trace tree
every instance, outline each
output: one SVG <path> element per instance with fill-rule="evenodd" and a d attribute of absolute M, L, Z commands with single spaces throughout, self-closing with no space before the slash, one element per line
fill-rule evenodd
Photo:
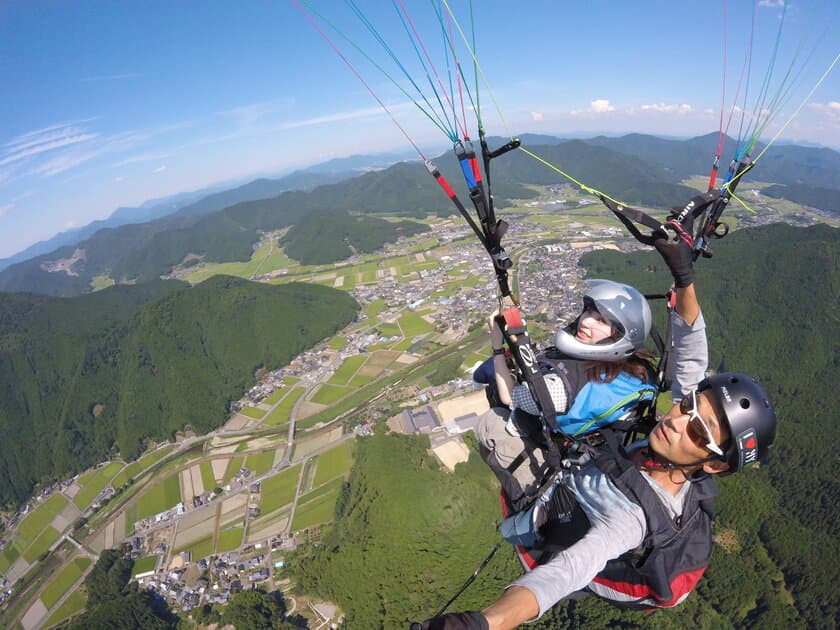
<path fill-rule="evenodd" d="M 295 628 L 284 621 L 286 607 L 281 594 L 276 591 L 268 593 L 260 589 L 243 591 L 234 597 L 223 612 L 222 619 L 223 623 L 234 625 L 237 630 L 268 630 L 290 628 Z"/>

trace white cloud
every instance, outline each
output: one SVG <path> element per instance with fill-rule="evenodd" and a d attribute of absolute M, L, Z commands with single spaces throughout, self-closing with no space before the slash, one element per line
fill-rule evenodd
<path fill-rule="evenodd" d="M 829 118 L 834 119 L 840 119 L 840 102 L 836 101 L 832 101 L 825 103 L 809 103 L 808 108 L 825 115 Z"/>
<path fill-rule="evenodd" d="M 661 104 L 641 105 L 641 111 L 653 111 L 661 113 L 666 113 L 687 114 L 692 112 L 693 110 L 691 106 L 687 104 Z"/>
<path fill-rule="evenodd" d="M 113 178 L 113 182 L 115 183 L 119 183 L 125 180 L 125 177 L 121 176 L 118 176 Z"/>
<path fill-rule="evenodd" d="M 531 119 L 534 121 L 543 121 L 544 119 L 544 114 L 541 112 L 531 112 Z"/>
<path fill-rule="evenodd" d="M 780 8 L 784 7 L 786 0 L 759 0 L 758 5 L 760 7 L 776 8 Z"/>
<path fill-rule="evenodd" d="M 602 113 L 615 111 L 615 107 L 611 106 L 609 100 L 603 99 L 597 99 L 591 102 L 591 110 L 596 113 Z"/>
<path fill-rule="evenodd" d="M 166 165 L 162 165 L 152 171 L 152 173 L 156 174 L 159 173 L 163 172 L 167 170 L 167 166 Z"/>
<path fill-rule="evenodd" d="M 98 137 L 97 133 L 87 133 L 78 127 L 66 127 L 57 129 L 50 129 L 36 135 L 28 134 L 18 137 L 4 145 L 3 155 L 0 159 L 0 166 L 4 166 L 57 149 L 89 141 Z"/>
<path fill-rule="evenodd" d="M 15 207 L 14 204 L 8 203 L 10 204 L 0 204 L 0 217 L 4 216 L 6 214 L 10 211 Z"/>
<path fill-rule="evenodd" d="M 158 161 L 170 157 L 170 154 L 166 153 L 155 153 L 153 154 L 142 154 L 129 157 L 113 164 L 111 164 L 111 168 L 119 168 L 128 165 L 149 161 Z"/>
<path fill-rule="evenodd" d="M 290 129 L 311 126 L 328 123 L 352 120 L 373 116 L 383 115 L 381 107 L 372 107 L 362 109 L 343 112 L 337 112 L 332 114 L 295 121 L 290 121 L 280 125 L 279 129 Z M 393 106 L 389 106 L 389 110 L 392 112 L 403 109 L 412 104 L 408 103 L 403 103 Z"/>

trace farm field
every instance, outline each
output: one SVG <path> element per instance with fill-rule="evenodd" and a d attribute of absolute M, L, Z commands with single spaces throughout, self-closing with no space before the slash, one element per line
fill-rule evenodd
<path fill-rule="evenodd" d="M 23 554 L 24 558 L 29 562 L 34 562 L 49 549 L 52 544 L 59 538 L 60 533 L 51 526 L 47 526 L 34 542 L 26 548 Z"/>
<path fill-rule="evenodd" d="M 74 615 L 83 611 L 87 602 L 87 596 L 83 588 L 73 592 L 45 623 L 46 627 L 54 626 Z"/>
<path fill-rule="evenodd" d="M 255 476 L 260 476 L 266 473 L 271 469 L 275 457 L 276 449 L 272 449 L 255 454 L 248 455 L 245 461 L 245 468 L 253 471 Z"/>
<path fill-rule="evenodd" d="M 287 394 L 273 411 L 264 419 L 264 423 L 270 425 L 277 425 L 289 422 L 291 412 L 298 399 L 305 393 L 305 389 L 297 387 L 287 391 Z"/>
<path fill-rule="evenodd" d="M 222 481 L 222 485 L 228 483 L 236 474 L 243 465 L 245 460 L 244 456 L 235 456 L 230 459 Z"/>
<path fill-rule="evenodd" d="M 177 474 L 168 476 L 163 482 L 155 484 L 153 488 L 142 495 L 136 505 L 137 518 L 133 520 L 140 520 L 164 511 L 174 506 L 182 500 L 178 475 Z"/>
<path fill-rule="evenodd" d="M 363 355 L 357 355 L 346 358 L 342 364 L 329 381 L 329 383 L 336 385 L 346 385 L 353 376 L 365 361 L 366 357 Z"/>
<path fill-rule="evenodd" d="M 216 549 L 216 553 L 222 553 L 236 549 L 241 545 L 244 531 L 244 527 L 236 527 L 225 530 L 218 531 Z"/>
<path fill-rule="evenodd" d="M 291 503 L 294 499 L 295 494 L 301 469 L 301 465 L 298 465 L 287 469 L 277 475 L 266 480 L 262 483 L 261 494 L 261 510 L 263 514 L 267 514 L 284 505 Z"/>
<path fill-rule="evenodd" d="M 262 418 L 265 414 L 265 410 L 253 407 L 249 407 L 245 406 L 238 412 L 246 416 L 254 419 L 258 419 Z"/>
<path fill-rule="evenodd" d="M 213 537 L 211 536 L 182 548 L 176 550 L 176 552 L 188 551 L 191 555 L 192 561 L 195 562 L 200 559 L 210 556 L 213 552 Z"/>
<path fill-rule="evenodd" d="M 149 571 L 153 571 L 156 567 L 158 557 L 153 555 L 135 559 L 132 571 L 132 577 Z"/>
<path fill-rule="evenodd" d="M 335 504 L 340 492 L 340 485 L 337 484 L 332 487 L 332 491 L 323 494 L 319 493 L 314 499 L 298 505 L 294 515 L 292 526 L 292 530 L 297 531 L 309 528 L 315 525 L 330 522 L 334 519 L 335 508 Z"/>
<path fill-rule="evenodd" d="M 92 563 L 91 559 L 84 557 L 78 557 L 68 564 L 62 570 L 47 586 L 40 595 L 40 599 L 47 609 L 52 608 L 74 583 L 81 577 L 83 573 Z"/>
<path fill-rule="evenodd" d="M 318 456 L 316 472 L 313 482 L 313 486 L 317 487 L 329 480 L 344 474 L 350 470 L 352 463 L 352 456 L 353 442 L 346 442 Z"/>
<path fill-rule="evenodd" d="M 213 489 L 218 485 L 213 470 L 212 462 L 208 461 L 200 462 L 200 470 L 203 486 L 204 484 L 205 491 L 209 491 Z"/>
<path fill-rule="evenodd" d="M 320 404 L 329 405 L 339 400 L 350 392 L 347 388 L 335 385 L 324 384 L 319 387 L 316 393 L 312 396 L 311 401 Z"/>
<path fill-rule="evenodd" d="M 174 448 L 174 444 L 155 451 L 141 458 L 130 464 L 115 476 L 112 483 L 115 489 L 123 486 L 130 478 L 134 478 L 140 473 L 148 468 L 170 453 Z"/>
<path fill-rule="evenodd" d="M 74 504 L 81 510 L 86 509 L 97 495 L 103 490 L 120 470 L 124 466 L 119 462 L 110 462 L 107 466 L 90 472 L 79 478 L 77 482 L 81 488 L 73 499 Z"/>
<path fill-rule="evenodd" d="M 35 509 L 23 519 L 18 528 L 17 533 L 23 546 L 31 544 L 39 535 L 67 505 L 69 501 L 64 495 L 56 493 Z"/>

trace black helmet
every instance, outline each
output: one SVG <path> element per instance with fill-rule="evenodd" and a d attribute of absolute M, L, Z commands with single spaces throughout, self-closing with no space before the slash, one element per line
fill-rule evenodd
<path fill-rule="evenodd" d="M 593 308 L 615 329 L 615 334 L 609 339 L 594 345 L 583 343 L 576 338 L 578 319 L 555 334 L 555 347 L 566 355 L 577 359 L 611 362 L 622 361 L 642 347 L 651 328 L 652 320 L 651 311 L 647 301 L 641 293 L 631 286 L 608 280 L 591 280 L 586 282 L 586 291 L 583 298 L 585 308 Z"/>
<path fill-rule="evenodd" d="M 724 450 L 724 458 L 729 466 L 729 472 L 738 472 L 764 458 L 775 438 L 777 418 L 774 407 L 766 392 L 751 376 L 741 373 L 724 373 L 707 377 L 698 386 L 698 392 L 706 391 L 711 397 L 717 409 L 722 412 L 730 431 L 730 438 Z"/>

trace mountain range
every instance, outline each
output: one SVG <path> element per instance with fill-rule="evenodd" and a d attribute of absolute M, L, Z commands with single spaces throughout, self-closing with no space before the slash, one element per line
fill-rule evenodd
<path fill-rule="evenodd" d="M 92 279 L 105 274 L 119 283 L 148 281 L 166 274 L 189 257 L 201 256 L 207 262 L 247 261 L 261 233 L 291 226 L 311 212 L 389 213 L 410 216 L 452 213 L 454 208 L 419 162 L 399 162 L 388 167 L 306 190 L 290 190 L 268 197 L 280 187 L 314 182 L 302 174 L 283 180 L 258 180 L 235 190 L 220 192 L 180 208 L 176 213 L 144 223 L 102 229 L 84 240 L 16 264 L 0 272 L 0 291 L 25 291 L 67 296 L 90 292 Z M 617 138 L 603 136 L 586 140 L 563 140 L 546 136 L 523 136 L 523 141 L 529 149 L 583 183 L 633 204 L 669 209 L 696 193 L 679 182 L 688 177 L 710 172 L 710 152 L 717 142 L 716 134 L 685 140 L 670 140 L 634 134 Z M 805 203 L 818 203 L 828 212 L 840 207 L 840 152 L 785 145 L 772 148 L 748 177 L 777 184 L 770 193 Z M 526 185 L 564 183 L 566 179 L 517 150 L 495 162 L 492 175 L 493 191 L 497 199 L 528 199 L 537 194 Z M 455 159 L 449 151 L 434 160 L 463 200 L 467 198 Z M 732 155 L 736 148 L 733 140 L 727 139 L 723 155 Z M 335 162 L 342 167 L 358 163 L 361 158 Z M 489 138 L 491 148 L 504 142 L 500 139 Z"/>

